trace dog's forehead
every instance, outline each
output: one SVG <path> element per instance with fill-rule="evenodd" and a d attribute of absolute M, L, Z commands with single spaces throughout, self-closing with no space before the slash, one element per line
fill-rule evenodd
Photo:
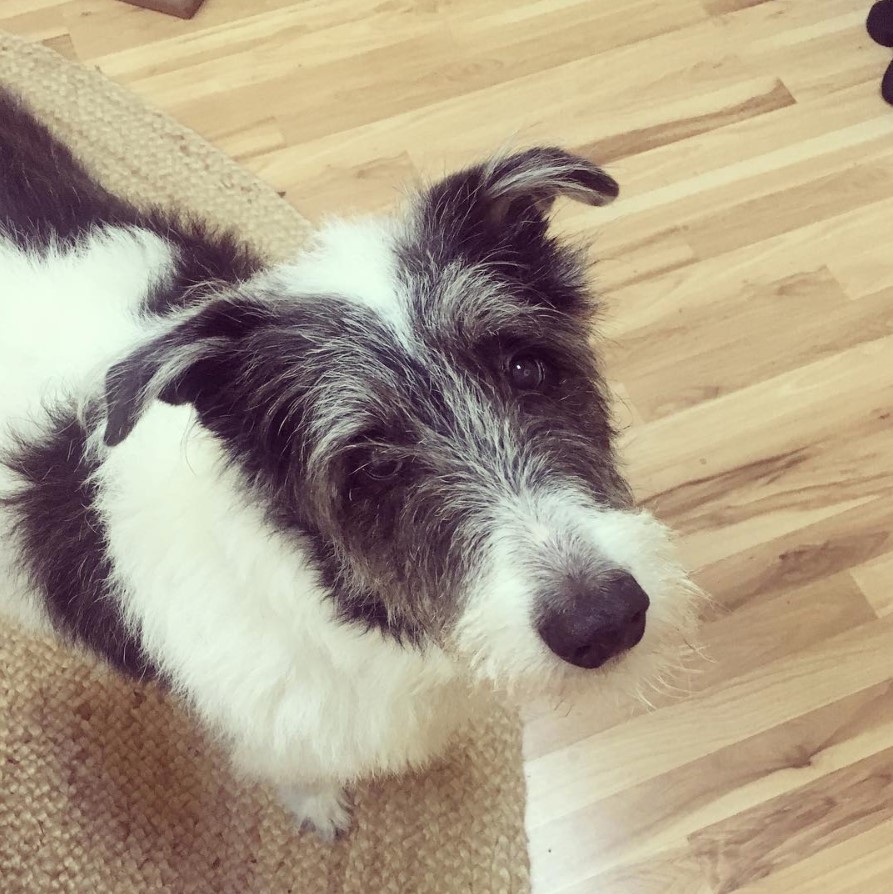
<path fill-rule="evenodd" d="M 547 351 L 552 357 L 561 357 L 561 367 L 589 370 L 586 328 L 581 318 L 534 299 L 521 271 L 507 272 L 499 265 L 443 247 L 450 234 L 433 235 L 414 218 L 371 217 L 328 222 L 320 231 L 312 248 L 287 270 L 285 285 L 302 302 L 314 294 L 318 310 L 313 316 L 318 348 L 312 351 L 313 362 L 326 367 L 314 391 L 326 409 L 326 416 L 348 417 L 356 428 L 375 427 L 376 417 L 404 419 L 410 428 L 469 429 L 496 425 L 501 402 L 493 399 L 494 376 L 500 355 L 521 350 Z"/>
<path fill-rule="evenodd" d="M 447 335 L 461 328 L 469 337 L 476 330 L 493 330 L 511 319 L 533 310 L 504 286 L 486 265 L 448 258 L 415 227 L 412 220 L 383 216 L 331 221 L 320 230 L 312 248 L 289 271 L 290 285 L 304 292 L 333 296 L 369 313 L 394 334 L 404 349 L 418 352 L 420 334 L 439 332 Z"/>
<path fill-rule="evenodd" d="M 327 222 L 316 235 L 313 245 L 291 266 L 285 269 L 288 285 L 299 292 L 331 296 L 369 311 L 399 334 L 406 335 L 409 327 L 406 296 L 399 273 L 398 241 L 400 236 L 397 220 L 382 216 L 345 220 L 337 219 Z"/>

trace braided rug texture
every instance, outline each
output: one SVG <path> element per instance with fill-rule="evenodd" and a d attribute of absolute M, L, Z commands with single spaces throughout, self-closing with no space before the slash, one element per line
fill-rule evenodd
<path fill-rule="evenodd" d="M 266 788 L 234 777 L 223 754 L 199 730 L 175 700 L 154 687 L 126 681 L 88 657 L 46 638 L 25 634 L 0 619 L 0 890 L 5 894 L 184 892 L 299 894 L 459 894 L 523 894 L 529 890 L 519 721 L 515 715 L 495 708 L 485 723 L 462 740 L 444 763 L 419 776 L 373 781 L 356 791 L 353 831 L 333 846 L 299 832 Z M 136 201 L 178 206 L 236 230 L 273 258 L 294 250 L 310 230 L 306 221 L 273 191 L 198 137 L 94 72 L 69 63 L 51 51 L 0 33 L 0 83 L 17 91 L 110 188 Z"/>

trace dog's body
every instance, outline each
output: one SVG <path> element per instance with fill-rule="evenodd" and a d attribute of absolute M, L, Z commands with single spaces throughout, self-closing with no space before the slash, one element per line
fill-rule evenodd
<path fill-rule="evenodd" d="M 233 240 L 159 212 L 143 214 L 104 190 L 13 98 L 0 98 L 0 608 L 28 624 L 50 624 L 132 675 L 159 678 L 182 695 L 231 749 L 239 766 L 280 787 L 289 806 L 327 835 L 347 825 L 340 789 L 358 778 L 422 764 L 444 749 L 484 689 L 584 681 L 637 687 L 674 658 L 690 624 L 690 590 L 659 524 L 635 508 L 614 463 L 607 404 L 586 338 L 587 297 L 578 258 L 547 237 L 546 206 L 561 193 L 598 205 L 613 198 L 617 185 L 595 167 L 556 150 L 530 150 L 454 176 L 425 192 L 405 217 L 333 223 L 295 263 L 271 267 Z"/>

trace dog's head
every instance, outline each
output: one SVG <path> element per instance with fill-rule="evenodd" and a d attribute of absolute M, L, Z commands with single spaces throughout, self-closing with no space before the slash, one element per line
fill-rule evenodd
<path fill-rule="evenodd" d="M 487 679 L 510 683 L 573 674 L 605 665 L 626 667 L 633 681 L 661 655 L 676 651 L 689 623 L 690 587 L 672 557 L 665 530 L 635 505 L 615 459 L 609 400 L 591 343 L 592 305 L 581 255 L 549 235 L 549 207 L 559 195 L 598 206 L 614 200 L 618 185 L 598 167 L 557 149 L 533 149 L 463 171 L 424 190 L 403 217 L 332 223 L 298 262 L 272 270 L 201 304 L 109 371 L 106 442 L 112 446 L 126 436 L 151 398 L 194 405 L 199 421 L 218 437 L 275 524 L 291 532 L 313 552 L 342 617 L 375 626 L 416 646 L 435 643 Z"/>

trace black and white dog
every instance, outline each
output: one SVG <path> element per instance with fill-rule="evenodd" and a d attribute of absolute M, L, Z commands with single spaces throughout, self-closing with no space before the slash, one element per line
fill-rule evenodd
<path fill-rule="evenodd" d="M 179 694 L 230 749 L 238 767 L 275 785 L 296 815 L 330 837 L 348 825 L 342 787 L 360 778 L 420 765 L 444 749 L 482 691 L 545 690 L 577 684 L 636 690 L 676 660 L 693 624 L 694 589 L 674 559 L 666 529 L 636 506 L 615 462 L 608 396 L 590 345 L 591 299 L 581 256 L 549 235 L 547 213 L 556 196 L 601 206 L 617 196 L 617 183 L 593 164 L 554 148 L 528 149 L 457 173 L 421 192 L 402 215 L 330 222 L 292 262 L 270 266 L 234 239 L 164 212 L 143 213 L 105 190 L 13 97 L 0 96 L 0 598 L 4 612 L 32 624 L 47 623 L 136 677 L 158 677 Z"/>

